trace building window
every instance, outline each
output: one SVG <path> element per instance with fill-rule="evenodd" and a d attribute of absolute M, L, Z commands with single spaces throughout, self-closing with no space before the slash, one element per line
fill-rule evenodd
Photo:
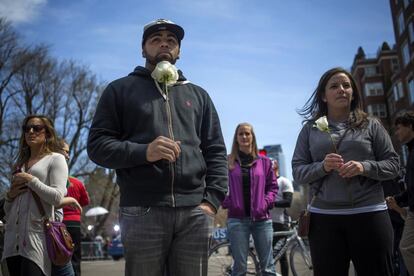
<path fill-rule="evenodd" d="M 401 159 L 402 163 L 403 165 L 404 163 L 404 166 L 407 164 L 408 156 L 409 151 L 407 146 L 405 145 L 403 145 L 401 149 L 402 149 L 401 154 L 402 152 L 402 157 L 401 155 L 402 161 Z"/>
<path fill-rule="evenodd" d="M 398 22 L 399 34 L 401 35 L 403 33 L 405 26 L 404 20 L 404 16 L 403 12 L 401 12 L 398 17 Z"/>
<path fill-rule="evenodd" d="M 388 104 L 390 115 L 394 114 L 395 110 L 396 112 L 396 107 L 394 95 L 392 94 L 391 93 L 388 97 L 387 102 L 388 100 Z"/>
<path fill-rule="evenodd" d="M 408 26 L 409 31 L 408 29 L 409 39 L 410 43 L 413 43 L 414 41 L 413 42 L 414 38 L 414 35 L 413 22 L 409 22 L 411 23 Z"/>
<path fill-rule="evenodd" d="M 364 68 L 364 72 L 365 76 L 370 77 L 368 76 L 373 76 L 377 74 L 376 70 L 376 66 L 369 66 Z"/>
<path fill-rule="evenodd" d="M 383 91 L 383 87 L 382 83 L 378 83 L 380 82 L 376 83 L 366 83 L 365 86 L 365 95 L 366 97 L 373 96 L 379 96 L 384 94 Z"/>
<path fill-rule="evenodd" d="M 407 8 L 410 2 L 410 0 L 405 0 L 403 1 L 404 5 L 404 8 Z"/>
<path fill-rule="evenodd" d="M 404 94 L 402 83 L 403 82 L 399 81 L 395 84 L 394 83 L 393 89 L 394 101 L 396 101 L 396 103 L 399 99 L 403 98 Z"/>
<path fill-rule="evenodd" d="M 407 42 L 404 42 L 402 45 L 402 55 L 403 63 L 404 67 L 408 64 L 410 60 L 410 56 L 409 47 Z"/>
<path fill-rule="evenodd" d="M 392 59 L 392 71 L 395 72 L 399 71 L 399 63 L 398 59 Z"/>
<path fill-rule="evenodd" d="M 410 79 L 408 83 L 409 93 L 410 104 L 413 104 L 414 102 L 414 80 L 412 79 Z"/>
<path fill-rule="evenodd" d="M 386 105 L 384 104 L 372 104 L 367 106 L 367 110 L 370 115 L 375 116 L 381 118 L 386 118 L 387 116 Z"/>

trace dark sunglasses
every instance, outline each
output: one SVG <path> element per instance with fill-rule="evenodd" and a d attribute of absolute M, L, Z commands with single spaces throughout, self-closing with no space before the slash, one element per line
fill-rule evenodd
<path fill-rule="evenodd" d="M 23 126 L 23 130 L 25 133 L 29 133 L 32 128 L 33 130 L 33 132 L 38 133 L 42 131 L 44 128 L 45 130 L 45 125 L 25 125 L 27 126 Z"/>

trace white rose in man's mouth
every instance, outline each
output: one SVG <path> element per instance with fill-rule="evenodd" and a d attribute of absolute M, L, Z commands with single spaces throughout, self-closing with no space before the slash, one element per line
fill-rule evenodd
<path fill-rule="evenodd" d="M 177 68 L 169 62 L 167 61 L 162 61 L 158 63 L 157 63 L 156 67 L 151 74 L 151 75 L 157 82 L 166 84 L 167 86 L 171 86 L 177 82 L 178 78 L 179 77 Z"/>

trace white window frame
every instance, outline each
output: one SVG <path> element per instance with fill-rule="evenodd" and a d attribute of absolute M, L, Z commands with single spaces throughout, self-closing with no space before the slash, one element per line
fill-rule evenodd
<path fill-rule="evenodd" d="M 373 66 L 366 66 L 364 69 L 364 75 L 370 77 L 368 76 L 373 76 L 377 74 L 377 69 L 375 65 L 371 65 Z"/>
<path fill-rule="evenodd" d="M 387 113 L 386 106 L 385 104 L 372 104 L 367 106 L 367 110 L 370 115 L 375 116 L 381 118 L 385 118 L 387 117 Z"/>
<path fill-rule="evenodd" d="M 410 2 L 410 0 L 404 0 L 403 2 L 404 8 L 407 8 Z"/>
<path fill-rule="evenodd" d="M 387 99 L 389 108 L 390 115 L 394 114 L 396 110 L 396 104 L 395 99 L 393 93 L 389 94 L 389 95 Z"/>
<path fill-rule="evenodd" d="M 379 96 L 384 95 L 383 84 L 380 82 L 374 82 L 370 83 L 365 83 L 364 89 L 365 95 L 366 97 L 375 96 Z"/>
<path fill-rule="evenodd" d="M 403 84 L 400 80 L 397 85 L 398 85 L 398 90 L 399 96 L 398 94 L 399 98 L 400 99 L 404 97 L 404 95 Z"/>
<path fill-rule="evenodd" d="M 392 59 L 392 68 L 393 72 L 399 71 L 399 62 L 397 58 L 393 58 L 395 59 Z"/>
<path fill-rule="evenodd" d="M 397 18 L 398 18 L 398 26 L 399 34 L 400 36 L 403 32 L 405 28 L 404 14 L 403 11 L 401 11 Z"/>
<path fill-rule="evenodd" d="M 410 104 L 413 104 L 414 102 L 414 80 L 412 77 L 408 82 L 408 86 L 409 98 Z"/>
<path fill-rule="evenodd" d="M 402 45 L 401 49 L 402 53 L 402 55 L 403 63 L 404 67 L 408 65 L 410 61 L 410 56 L 409 45 L 406 40 Z"/>
<path fill-rule="evenodd" d="M 395 102 L 399 101 L 399 99 L 403 98 L 404 94 L 402 83 L 401 81 L 397 81 L 393 86 L 392 88 L 394 99 Z"/>
<path fill-rule="evenodd" d="M 413 43 L 414 41 L 414 30 L 413 25 L 414 23 L 412 22 L 410 22 L 408 26 L 408 34 L 410 43 Z"/>

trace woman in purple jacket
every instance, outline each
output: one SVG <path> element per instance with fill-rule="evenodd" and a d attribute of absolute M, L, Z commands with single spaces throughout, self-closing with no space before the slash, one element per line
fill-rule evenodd
<path fill-rule="evenodd" d="M 255 134 L 251 125 L 247 123 L 242 123 L 237 126 L 234 136 L 232 149 L 228 159 L 229 165 L 229 193 L 226 197 L 223 203 L 223 208 L 228 209 L 228 231 L 234 263 L 232 276 L 245 275 L 246 273 L 250 234 L 252 235 L 257 253 L 259 258 L 261 270 L 261 275 L 265 276 L 270 275 L 276 275 L 274 262 L 272 254 L 272 244 L 273 232 L 272 223 L 269 212 L 273 205 L 278 188 L 276 178 L 272 170 L 271 159 L 258 155 L 258 151 Z"/>

